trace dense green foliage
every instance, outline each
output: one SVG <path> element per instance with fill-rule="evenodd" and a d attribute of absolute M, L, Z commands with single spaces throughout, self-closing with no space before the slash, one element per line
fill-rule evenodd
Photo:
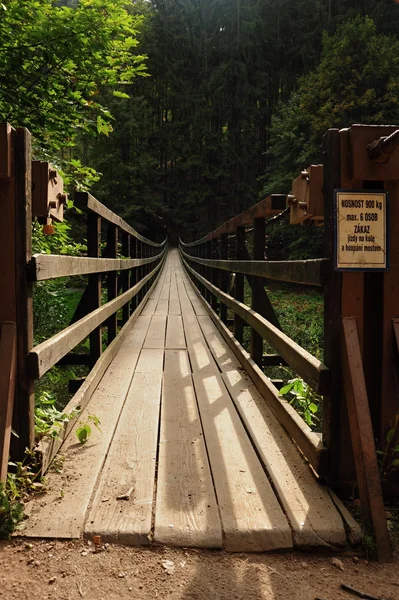
<path fill-rule="evenodd" d="M 103 98 L 116 118 L 112 137 L 85 141 L 81 149 L 86 161 L 104 174 L 94 191 L 137 225 L 153 232 L 166 225 L 173 240 L 179 234 L 187 239 L 199 236 L 256 201 L 262 192 L 288 192 L 288 178 L 310 160 L 320 159 L 321 136 L 331 124 L 348 125 L 355 121 L 385 123 L 394 119 L 395 82 L 397 78 L 397 37 L 399 30 L 399 7 L 392 0 L 240 0 L 234 3 L 229 0 L 153 0 L 152 4 L 135 2 L 134 11 L 145 14 L 140 48 L 148 57 L 147 64 L 150 77 L 136 80 L 128 88 L 130 98 L 117 103 L 107 91 Z"/>
<path fill-rule="evenodd" d="M 74 145 L 77 135 L 98 133 L 108 135 L 112 128 L 112 115 L 99 98 L 100 88 L 106 86 L 116 96 L 124 96 L 123 88 L 138 74 L 145 74 L 144 57 L 136 52 L 137 34 L 142 18 L 129 12 L 130 2 L 123 0 L 84 0 L 74 3 L 45 0 L 4 0 L 0 5 L 0 121 L 10 121 L 12 125 L 28 127 L 35 136 L 36 155 L 48 157 L 63 165 L 62 158 L 71 158 L 64 148 Z M 75 172 L 79 165 L 75 163 L 74 168 Z"/>
<path fill-rule="evenodd" d="M 278 189 L 289 191 L 289 182 L 303 166 L 313 163 L 322 162 L 322 137 L 329 127 L 345 127 L 353 123 L 376 124 L 390 124 L 399 122 L 399 39 L 378 33 L 375 24 L 369 19 L 364 20 L 359 17 L 339 27 L 334 36 L 324 35 L 321 62 L 316 69 L 300 79 L 298 88 L 289 101 L 281 106 L 272 120 L 270 135 L 268 177 L 267 189 L 271 191 Z"/>

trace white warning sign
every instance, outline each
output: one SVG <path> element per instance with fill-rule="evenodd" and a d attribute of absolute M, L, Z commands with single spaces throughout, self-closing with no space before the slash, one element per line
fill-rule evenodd
<path fill-rule="evenodd" d="M 358 270 L 362 271 L 375 270 L 388 270 L 387 207 L 387 192 L 377 192 L 335 191 L 335 228 L 336 234 L 335 265 L 336 270 Z"/>

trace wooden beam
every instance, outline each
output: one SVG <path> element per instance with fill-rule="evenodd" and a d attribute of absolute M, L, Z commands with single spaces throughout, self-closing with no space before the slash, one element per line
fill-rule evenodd
<path fill-rule="evenodd" d="M 91 397 L 108 367 L 126 338 L 128 333 L 142 311 L 146 302 L 159 279 L 161 272 L 159 272 L 146 295 L 131 316 L 129 320 L 120 331 L 118 335 L 103 353 L 75 395 L 64 409 L 64 414 L 70 414 L 79 408 L 79 414 L 86 407 Z M 64 425 L 64 429 L 59 432 L 58 438 L 54 439 L 45 439 L 40 442 L 37 449 L 40 453 L 42 457 L 42 475 L 46 472 L 63 442 L 70 433 L 78 418 L 74 418 Z"/>
<path fill-rule="evenodd" d="M 355 317 L 347 317 L 342 319 L 344 354 L 342 367 L 346 399 L 356 470 L 362 512 L 365 520 L 372 522 L 376 543 L 379 562 L 389 562 L 393 560 L 392 549 L 390 543 L 375 445 L 362 359 Z"/>
<path fill-rule="evenodd" d="M 206 266 L 210 266 L 221 270 L 244 274 L 249 276 L 253 276 L 299 284 L 317 286 L 322 286 L 326 284 L 328 280 L 330 271 L 330 262 L 328 258 L 291 261 L 271 261 L 249 260 L 213 260 L 198 258 L 190 255 L 182 250 L 183 254 L 192 261 Z"/>
<path fill-rule="evenodd" d="M 1 324 L 0 341 L 0 481 L 5 482 L 7 475 L 11 434 L 12 420 L 14 401 L 16 374 L 16 324 L 13 322 L 4 322 Z"/>
<path fill-rule="evenodd" d="M 251 226 L 254 219 L 257 218 L 265 218 L 275 216 L 285 209 L 286 205 L 286 194 L 273 194 L 254 205 L 242 213 L 224 223 L 212 232 L 200 239 L 190 243 L 180 242 L 185 247 L 190 247 L 202 244 L 212 239 L 218 238 L 224 234 L 235 234 L 237 228 Z"/>
<path fill-rule="evenodd" d="M 280 423 L 286 430 L 317 473 L 322 477 L 326 471 L 327 465 L 327 450 L 324 446 L 318 434 L 313 432 L 295 410 L 279 393 L 268 378 L 239 343 L 201 295 L 195 286 L 195 290 L 221 334 L 252 380 L 262 396 L 275 413 Z"/>
<path fill-rule="evenodd" d="M 74 198 L 76 205 L 81 208 L 84 208 L 100 216 L 110 223 L 115 225 L 127 233 L 146 244 L 157 247 L 163 247 L 166 243 L 166 239 L 161 243 L 156 243 L 141 235 L 129 225 L 120 217 L 114 213 L 90 194 L 86 192 L 76 192 Z"/>
<path fill-rule="evenodd" d="M 34 382 L 30 379 L 28 371 L 28 353 L 33 345 L 33 315 L 32 286 L 27 278 L 26 269 L 32 255 L 32 216 L 31 135 L 27 129 L 19 128 L 15 131 L 14 142 L 15 213 L 16 217 L 15 221 L 16 299 L 17 359 L 17 376 L 13 426 L 19 437 L 17 441 L 19 458 L 22 460 L 25 456 L 25 449 L 33 447 L 35 440 L 34 415 L 35 404 L 34 395 Z"/>
<path fill-rule="evenodd" d="M 147 276 L 125 293 L 105 304 L 57 334 L 32 349 L 28 356 L 30 377 L 31 376 L 33 380 L 41 377 L 64 356 L 98 327 L 142 289 L 146 282 L 157 273 L 163 263 L 159 263 Z"/>
<path fill-rule="evenodd" d="M 292 369 L 298 374 L 315 390 L 322 395 L 327 394 L 329 389 L 330 372 L 328 368 L 308 352 L 301 347 L 263 317 L 256 313 L 241 302 L 238 301 L 214 286 L 192 269 L 184 259 L 182 259 L 188 271 L 194 275 L 196 279 L 211 291 L 236 314 L 259 333 L 262 337 L 270 343 Z"/>
<path fill-rule="evenodd" d="M 41 281 L 55 278 L 100 273 L 105 273 L 111 271 L 122 271 L 130 269 L 146 264 L 152 263 L 161 258 L 162 252 L 155 256 L 144 259 L 94 258 L 44 254 L 39 254 L 33 255 L 29 268 L 29 276 L 31 281 Z"/>

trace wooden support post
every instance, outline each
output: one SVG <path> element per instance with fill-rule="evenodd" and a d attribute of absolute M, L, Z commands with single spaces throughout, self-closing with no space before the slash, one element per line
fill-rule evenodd
<path fill-rule="evenodd" d="M 101 257 L 101 217 L 91 212 L 87 218 L 87 250 L 88 256 L 97 258 Z M 88 283 L 86 295 L 87 301 L 85 314 L 97 309 L 101 306 L 101 295 L 102 283 L 101 274 L 92 274 L 88 276 Z M 90 344 L 90 357 L 91 365 L 94 365 L 99 358 L 102 352 L 102 334 L 101 327 L 97 327 L 89 336 Z"/>
<path fill-rule="evenodd" d="M 344 352 L 342 368 L 350 429 L 362 510 L 363 515 L 367 521 L 372 522 L 377 548 L 379 562 L 390 562 L 392 558 L 392 550 L 390 544 L 379 472 L 372 425 L 360 346 L 356 323 L 356 319 L 352 317 L 342 318 Z"/>
<path fill-rule="evenodd" d="M 246 236 L 245 227 L 239 227 L 236 231 L 236 260 L 243 260 L 246 256 L 246 251 L 245 240 Z M 236 272 L 235 283 L 235 299 L 241 302 L 244 302 L 244 275 Z M 244 321 L 236 314 L 234 316 L 234 334 L 237 340 L 242 344 L 243 340 Z"/>
<path fill-rule="evenodd" d="M 130 258 L 138 258 L 137 245 L 137 239 L 131 236 L 130 245 Z M 131 271 L 130 282 L 132 288 L 138 281 L 138 268 L 133 268 Z M 137 300 L 137 295 L 132 298 L 130 304 L 130 314 L 132 314 L 137 306 L 138 305 Z"/>
<path fill-rule="evenodd" d="M 211 259 L 215 259 L 217 255 L 217 240 L 213 239 L 209 244 L 209 248 L 208 252 Z M 210 280 L 214 285 L 218 286 L 218 274 L 216 268 L 210 268 Z M 211 294 L 211 306 L 215 313 L 218 309 L 218 300 L 215 295 Z"/>
<path fill-rule="evenodd" d="M 122 254 L 125 258 L 130 257 L 130 236 L 127 232 L 122 232 Z M 122 282 L 122 293 L 128 290 L 130 287 L 131 272 L 128 268 L 122 272 L 121 276 Z M 122 327 L 128 320 L 130 315 L 129 308 L 129 303 L 126 303 L 122 310 Z"/>
<path fill-rule="evenodd" d="M 139 240 L 137 240 L 137 257 L 139 258 L 143 258 L 143 243 Z M 144 268 L 143 266 L 139 266 L 137 270 L 137 279 L 138 283 L 144 276 L 143 270 Z M 137 295 L 137 306 L 140 302 L 142 297 L 142 292 L 141 289 Z"/>
<path fill-rule="evenodd" d="M 345 479 L 349 478 L 354 476 L 348 427 L 345 406 L 342 401 L 341 386 L 341 291 L 342 277 L 341 273 L 332 271 L 328 283 L 324 289 L 324 363 L 331 371 L 331 394 L 323 399 L 323 420 L 322 427 L 323 443 L 327 447 L 329 460 L 328 473 L 324 474 L 327 481 L 332 487 L 337 488 L 340 484 L 342 461 L 342 451 L 349 467 Z M 340 189 L 341 183 L 340 133 L 338 129 L 330 129 L 324 137 L 324 151 L 325 155 L 324 166 L 324 225 L 325 239 L 324 256 L 330 260 L 332 265 L 334 258 L 334 243 L 333 209 L 334 189 Z M 346 421 L 346 427 L 342 426 Z"/>
<path fill-rule="evenodd" d="M 107 229 L 107 254 L 111 258 L 116 258 L 118 249 L 118 230 L 116 225 L 109 223 Z M 107 278 L 107 300 L 109 301 L 117 297 L 118 293 L 117 284 L 117 271 L 109 272 Z M 115 313 L 107 320 L 108 336 L 108 346 L 117 335 L 117 313 Z"/>
<path fill-rule="evenodd" d="M 221 260 L 228 260 L 228 234 L 221 234 Z M 221 288 L 223 292 L 227 293 L 228 287 L 229 276 L 227 271 L 221 271 Z M 220 317 L 223 323 L 227 324 L 227 307 L 224 303 L 220 302 Z"/>
<path fill-rule="evenodd" d="M 14 149 L 15 205 L 15 227 L 16 303 L 17 353 L 17 367 L 16 394 L 14 410 L 14 429 L 19 434 L 18 444 L 19 448 L 18 453 L 19 457 L 23 458 L 26 447 L 33 448 L 35 439 L 34 426 L 34 382 L 29 378 L 27 356 L 33 345 L 33 321 L 32 286 L 27 277 L 27 265 L 32 255 L 32 213 L 31 136 L 27 129 L 21 128 L 15 131 Z"/>
<path fill-rule="evenodd" d="M 265 237 L 266 233 L 265 228 L 265 218 L 256 218 L 254 221 L 254 242 L 253 260 L 264 260 L 265 250 Z M 251 307 L 257 312 L 261 313 L 262 309 L 264 290 L 263 280 L 258 277 L 252 277 L 252 302 Z M 255 330 L 251 328 L 251 356 L 257 365 L 262 367 L 263 363 L 263 339 Z"/>

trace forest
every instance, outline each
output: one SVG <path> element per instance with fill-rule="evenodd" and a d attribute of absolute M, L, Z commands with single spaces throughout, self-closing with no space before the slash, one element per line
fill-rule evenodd
<path fill-rule="evenodd" d="M 163 239 L 166 230 L 171 241 L 195 239 L 270 193 L 286 193 L 299 169 L 322 159 L 322 136 L 329 127 L 343 127 L 355 122 L 388 124 L 399 122 L 399 5 L 391 0 L 125 0 L 4 0 L 0 5 L 0 120 L 29 128 L 34 135 L 36 158 L 46 158 L 62 170 L 70 189 L 90 189 L 93 194 L 139 230 Z"/>

